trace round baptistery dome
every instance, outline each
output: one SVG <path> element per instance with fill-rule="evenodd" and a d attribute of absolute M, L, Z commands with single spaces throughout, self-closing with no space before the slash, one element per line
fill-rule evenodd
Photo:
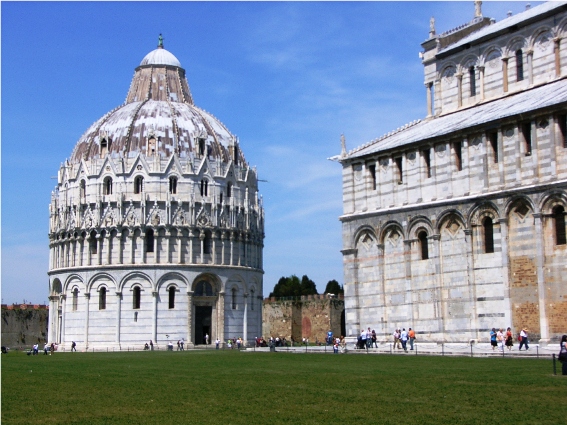
<path fill-rule="evenodd" d="M 64 344 L 81 341 L 90 346 L 113 346 L 152 340 L 158 344 L 166 336 L 195 344 L 224 338 L 225 332 L 242 336 L 246 340 L 261 334 L 262 263 L 264 216 L 256 169 L 248 165 L 237 139 L 219 119 L 194 104 L 185 73 L 178 59 L 164 48 L 161 36 L 157 48 L 146 55 L 136 68 L 124 103 L 96 120 L 78 140 L 69 158 L 61 164 L 50 204 L 50 310 L 50 340 Z M 113 337 L 104 326 L 117 327 Z M 145 326 L 137 324 L 139 318 L 147 321 Z M 108 309 L 117 309 L 113 317 Z M 89 323 L 91 315 L 99 318 Z"/>

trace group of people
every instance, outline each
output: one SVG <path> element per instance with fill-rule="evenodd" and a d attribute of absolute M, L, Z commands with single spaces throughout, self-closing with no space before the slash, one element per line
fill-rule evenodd
<path fill-rule="evenodd" d="M 154 347 L 153 345 L 153 341 L 151 339 L 148 345 L 148 343 L 145 343 L 144 348 L 144 350 L 149 350 L 153 351 Z"/>
<path fill-rule="evenodd" d="M 368 326 L 367 330 L 363 329 L 357 339 L 357 343 L 355 348 L 360 349 L 365 349 L 374 347 L 378 348 L 377 340 L 377 336 L 375 330 L 371 330 Z"/>
<path fill-rule="evenodd" d="M 497 330 L 494 327 L 490 332 L 490 340 L 493 351 L 497 348 L 502 352 L 504 352 L 506 346 L 510 352 L 513 347 L 514 343 L 514 339 L 513 334 L 510 327 L 508 327 L 505 332 L 502 327 Z M 529 350 L 528 339 L 528 328 L 523 328 L 517 337 L 519 344 L 519 351 L 521 351 L 522 347 L 525 346 L 525 351 Z"/>
<path fill-rule="evenodd" d="M 394 349 L 402 349 L 406 352 L 408 351 L 407 346 L 408 341 L 410 345 L 410 351 L 414 351 L 414 344 L 416 337 L 415 331 L 410 327 L 406 332 L 405 328 L 400 329 L 396 329 L 392 335 L 394 339 Z"/>

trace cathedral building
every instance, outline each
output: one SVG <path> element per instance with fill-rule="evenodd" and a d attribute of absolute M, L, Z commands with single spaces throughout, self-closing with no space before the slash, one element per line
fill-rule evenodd
<path fill-rule="evenodd" d="M 342 139 L 342 153 L 332 159 L 343 165 L 343 208 L 342 223 L 347 335 L 353 337 L 369 326 L 375 329 L 382 340 L 389 340 L 395 328 L 415 328 L 419 341 L 458 342 L 487 341 L 490 328 L 511 327 L 515 334 L 527 327 L 531 339 L 544 344 L 567 332 L 567 246 L 565 216 L 567 206 L 567 41 L 567 1 L 545 3 L 499 21 L 482 16 L 481 1 L 476 1 L 474 19 L 456 28 L 438 35 L 432 18 L 428 39 L 421 44 L 428 115 L 348 152 Z"/>
<path fill-rule="evenodd" d="M 93 123 L 77 142 L 70 157 L 59 168 L 57 185 L 51 196 L 49 231 L 49 342 L 59 343 L 68 349 L 74 340 L 80 349 L 142 347 L 145 343 L 162 344 L 183 339 L 190 345 L 213 341 L 237 336 L 250 341 L 262 331 L 262 320 L 264 212 L 258 192 L 258 172 L 247 163 L 237 138 L 212 114 L 195 106 L 183 68 L 177 58 L 163 47 L 161 35 L 158 48 L 147 54 L 136 69 L 125 102 Z"/>

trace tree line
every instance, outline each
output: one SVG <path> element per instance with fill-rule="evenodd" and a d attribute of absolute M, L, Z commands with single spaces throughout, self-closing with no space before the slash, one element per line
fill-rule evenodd
<path fill-rule="evenodd" d="M 304 295 L 314 295 L 318 294 L 315 282 L 314 282 L 305 275 L 300 280 L 295 274 L 288 277 L 281 277 L 268 297 L 298 297 Z M 325 289 L 324 294 L 344 294 L 344 288 L 334 279 L 328 282 Z"/>

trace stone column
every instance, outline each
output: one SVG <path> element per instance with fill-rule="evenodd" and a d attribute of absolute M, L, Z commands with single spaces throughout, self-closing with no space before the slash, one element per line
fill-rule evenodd
<path fill-rule="evenodd" d="M 141 258 L 141 262 L 142 264 L 146 264 L 147 260 L 146 246 L 145 239 L 145 233 L 140 233 L 140 240 Z M 155 242 L 155 237 L 154 240 Z"/>
<path fill-rule="evenodd" d="M 427 106 L 427 117 L 433 116 L 432 115 L 432 95 L 431 91 L 432 87 L 432 83 L 426 83 L 425 86 L 426 86 Z"/>
<path fill-rule="evenodd" d="M 188 263 L 191 264 L 195 263 L 194 262 L 193 242 L 194 231 L 191 228 L 188 232 L 189 255 L 189 259 Z"/>
<path fill-rule="evenodd" d="M 560 50 L 560 46 L 561 38 L 557 37 L 553 39 L 554 43 L 555 66 L 555 76 L 560 78 L 561 74 L 561 69 Z"/>
<path fill-rule="evenodd" d="M 484 100 L 485 96 L 484 89 L 484 75 L 485 67 L 483 66 L 478 66 L 479 73 L 480 91 L 480 96 L 481 100 Z"/>
<path fill-rule="evenodd" d="M 134 229 L 131 229 L 131 230 L 128 236 L 129 236 L 130 240 L 130 264 L 134 264 L 135 256 L 135 250 L 134 246 L 135 240 L 135 233 Z"/>
<path fill-rule="evenodd" d="M 58 311 L 57 314 L 59 317 L 59 312 L 61 312 L 61 317 L 59 322 L 59 326 L 55 331 L 58 336 L 57 338 L 61 344 L 65 344 L 65 330 L 66 308 L 66 296 L 67 295 L 63 294 L 60 297 L 60 306 Z"/>
<path fill-rule="evenodd" d="M 537 272 L 536 270 L 538 285 L 539 307 L 540 333 L 541 335 L 540 344 L 546 345 L 550 342 L 549 335 L 549 329 L 548 318 L 546 312 L 546 292 L 544 272 L 544 236 L 542 223 L 543 221 L 543 215 L 540 213 L 534 213 L 533 215 L 535 223 L 536 247 L 536 262 Z"/>
<path fill-rule="evenodd" d="M 409 302 L 406 298 L 406 302 L 409 306 L 410 315 L 408 318 L 408 322 L 414 323 L 415 312 L 414 311 L 414 306 L 417 306 L 417 303 L 414 303 L 412 287 L 412 275 L 411 270 L 412 258 L 411 260 L 412 243 L 415 240 L 403 240 L 404 247 L 404 251 L 405 275 L 405 289 L 406 293 L 410 297 Z M 415 297 L 418 297 L 417 293 Z"/>
<path fill-rule="evenodd" d="M 532 51 L 531 49 L 526 51 L 527 56 L 528 72 L 528 82 L 530 86 L 533 85 L 533 49 Z"/>
<path fill-rule="evenodd" d="M 201 230 L 199 235 L 200 245 L 200 258 L 199 262 L 200 264 L 204 264 L 204 248 L 205 232 L 202 230 Z"/>
<path fill-rule="evenodd" d="M 115 239 L 115 240 L 117 244 L 117 264 L 122 264 L 123 260 L 123 249 L 124 249 L 122 241 L 122 237 L 123 237 L 121 232 L 117 232 Z"/>
<path fill-rule="evenodd" d="M 194 346 L 193 335 L 192 328 L 193 330 L 193 297 L 194 291 L 188 291 L 187 294 L 187 345 L 192 347 Z"/>
<path fill-rule="evenodd" d="M 435 277 L 438 289 L 437 291 L 436 304 L 435 309 L 437 310 L 439 325 L 439 332 L 441 341 L 445 342 L 445 303 L 443 295 L 444 286 L 443 279 L 443 270 L 440 243 L 441 234 L 435 234 L 428 237 L 427 239 L 432 241 L 434 248 Z"/>
<path fill-rule="evenodd" d="M 212 264 L 216 264 L 216 243 L 217 235 L 216 231 L 212 231 L 211 233 L 212 251 Z"/>
<path fill-rule="evenodd" d="M 499 218 L 498 221 L 500 226 L 501 252 L 501 262 L 502 266 L 501 271 L 503 284 L 505 289 L 504 295 L 505 299 L 505 303 L 507 310 L 506 314 L 508 317 L 510 324 L 512 321 L 512 305 L 510 285 L 509 272 L 509 261 L 508 238 L 508 220 L 505 216 L 505 218 Z"/>
<path fill-rule="evenodd" d="M 57 333 L 58 329 L 57 322 L 59 311 L 58 313 L 57 302 L 59 299 L 59 295 L 52 295 L 48 297 L 49 301 L 49 316 L 48 336 L 47 340 L 49 343 L 53 342 L 57 342 Z"/>
<path fill-rule="evenodd" d="M 182 264 L 183 260 L 182 252 L 183 244 L 182 246 L 183 238 L 183 230 L 180 228 L 178 228 L 177 231 L 177 238 L 178 250 L 177 255 L 178 253 L 178 258 L 177 260 L 178 264 Z"/>
<path fill-rule="evenodd" d="M 477 303 L 474 261 L 474 254 L 473 229 L 464 229 L 467 254 L 467 275 L 468 279 L 471 313 L 471 333 L 473 338 L 478 340 L 480 338 L 479 331 L 477 308 Z"/>
<path fill-rule="evenodd" d="M 111 245 L 112 240 L 110 231 L 109 233 L 108 231 L 106 234 L 106 263 L 107 265 L 111 264 L 111 255 L 112 257 L 111 250 L 112 246 Z"/>
<path fill-rule="evenodd" d="M 121 335 L 120 337 L 121 323 L 121 308 L 122 292 L 118 291 L 116 292 L 117 308 L 116 329 L 116 343 L 120 348 L 120 341 Z"/>
<path fill-rule="evenodd" d="M 434 115 L 438 115 L 442 113 L 442 99 L 441 80 L 439 80 L 441 79 L 435 80 L 434 106 L 435 106 Z"/>
<path fill-rule="evenodd" d="M 225 231 L 221 231 L 221 264 L 224 265 L 225 263 L 225 249 L 226 233 Z"/>
<path fill-rule="evenodd" d="M 230 265 L 234 265 L 233 259 L 234 243 L 234 237 L 235 233 L 234 232 L 230 232 Z"/>
<path fill-rule="evenodd" d="M 248 330 L 247 323 L 248 317 L 247 319 L 248 313 L 247 314 L 248 302 L 248 293 L 244 293 L 243 296 L 244 301 L 243 322 L 243 333 L 244 345 L 246 345 L 247 341 L 247 334 Z"/>
<path fill-rule="evenodd" d="M 458 108 L 462 107 L 462 82 L 463 74 L 460 72 L 456 74 L 457 82 L 457 98 Z"/>
<path fill-rule="evenodd" d="M 102 235 L 99 233 L 98 232 L 96 236 L 97 246 L 97 265 L 102 265 L 102 261 L 103 239 Z"/>
<path fill-rule="evenodd" d="M 225 327 L 225 294 L 224 290 L 219 292 L 218 305 L 219 314 L 218 333 L 218 337 L 224 345 L 225 341 L 225 335 L 224 331 Z"/>
<path fill-rule="evenodd" d="M 508 64 L 509 58 L 507 57 L 503 57 L 502 60 L 502 64 L 503 84 L 503 91 L 504 93 L 508 92 Z"/>
<path fill-rule="evenodd" d="M 80 247 L 79 252 L 80 250 L 79 257 L 79 266 L 83 266 L 84 264 L 84 251 L 85 241 L 85 237 L 81 236 L 79 241 Z"/>
<path fill-rule="evenodd" d="M 89 322 L 89 311 L 90 297 L 90 293 L 87 292 L 83 295 L 85 295 L 85 321 L 84 336 L 84 340 L 85 350 L 88 349 L 88 342 Z"/>
<path fill-rule="evenodd" d="M 173 262 L 171 258 L 171 233 L 170 229 L 166 229 L 165 232 L 165 240 L 167 245 L 166 248 L 166 259 L 165 263 L 169 264 Z"/>
<path fill-rule="evenodd" d="M 357 249 L 352 248 L 340 251 L 343 255 L 344 276 L 345 282 L 345 295 L 344 293 L 345 311 L 355 320 L 347 320 L 347 323 L 351 324 L 351 328 L 346 330 L 347 336 L 356 338 L 360 331 L 360 318 L 359 305 L 358 282 L 358 268 Z"/>
<path fill-rule="evenodd" d="M 153 341 L 157 343 L 157 319 L 158 297 L 158 292 L 156 291 L 152 291 L 151 293 L 153 298 L 153 302 L 152 321 L 152 337 Z"/>
<path fill-rule="evenodd" d="M 154 229 L 153 251 L 152 265 L 153 264 L 158 264 L 160 261 L 158 249 L 159 249 L 159 229 Z"/>
<path fill-rule="evenodd" d="M 91 243 L 92 237 L 89 233 L 86 238 L 87 242 L 87 266 L 91 266 L 92 262 L 92 251 L 91 247 L 92 241 Z"/>

